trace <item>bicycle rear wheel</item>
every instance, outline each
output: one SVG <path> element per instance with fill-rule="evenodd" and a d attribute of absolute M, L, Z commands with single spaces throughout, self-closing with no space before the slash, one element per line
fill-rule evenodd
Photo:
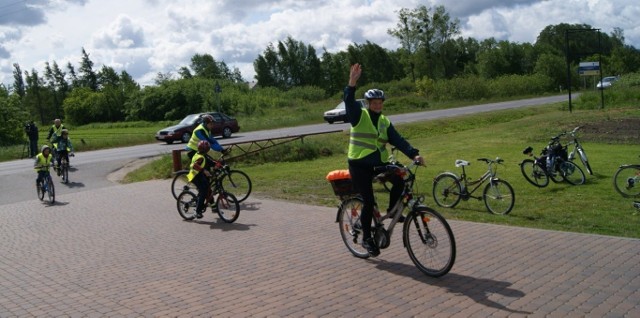
<path fill-rule="evenodd" d="M 549 183 L 549 175 L 545 172 L 544 168 L 531 159 L 524 159 L 520 165 L 521 171 L 526 180 L 531 184 L 537 187 L 546 187 Z"/>
<path fill-rule="evenodd" d="M 252 184 L 250 179 L 248 175 L 242 171 L 238 170 L 230 170 L 227 174 L 222 181 L 222 185 L 225 190 L 230 192 L 234 194 L 238 200 L 238 202 L 242 202 L 246 200 L 249 196 L 252 190 Z"/>
<path fill-rule="evenodd" d="M 563 178 L 565 180 L 569 183 L 573 185 L 579 185 L 584 184 L 586 179 L 584 173 L 581 168 L 574 163 L 570 161 L 563 161 L 559 163 L 557 168 L 559 173 Z"/>
<path fill-rule="evenodd" d="M 448 273 L 451 269 L 455 261 L 456 255 L 456 246 L 454 237 L 451 229 L 448 223 L 439 213 L 425 206 L 421 206 L 416 208 L 407 216 L 403 228 L 403 241 L 409 255 L 414 264 L 426 275 L 434 277 L 439 277 Z"/>
<path fill-rule="evenodd" d="M 216 200 L 217 213 L 224 222 L 229 223 L 233 223 L 239 217 L 240 211 L 240 207 L 238 202 L 235 196 L 228 192 L 222 191 L 218 196 Z"/>
<path fill-rule="evenodd" d="M 187 178 L 188 170 L 181 170 L 176 172 L 171 184 L 171 188 L 172 194 L 175 199 L 178 199 L 178 196 L 183 192 L 187 191 L 191 191 L 198 188 L 193 183 L 189 182 Z"/>
<path fill-rule="evenodd" d="M 53 180 L 50 175 L 46 178 L 47 188 L 47 195 L 49 203 L 51 204 L 55 203 L 55 189 Z"/>
<path fill-rule="evenodd" d="M 640 197 L 640 165 L 623 165 L 615 172 L 613 179 L 614 189 L 624 197 Z"/>
<path fill-rule="evenodd" d="M 488 211 L 494 214 L 505 215 L 511 211 L 514 205 L 515 199 L 514 190 L 508 182 L 498 179 L 490 180 L 483 192 L 483 200 Z"/>
<path fill-rule="evenodd" d="M 177 209 L 179 214 L 183 219 L 188 220 L 192 220 L 196 217 L 197 200 L 197 196 L 193 192 L 187 191 L 183 191 L 185 192 L 180 193 L 177 199 Z"/>
<path fill-rule="evenodd" d="M 370 256 L 367 250 L 362 245 L 363 237 L 360 219 L 361 211 L 364 203 L 361 198 L 354 197 L 342 201 L 338 211 L 338 216 L 339 230 L 343 241 L 350 252 L 355 256 L 361 258 L 367 258 Z"/>
<path fill-rule="evenodd" d="M 452 208 L 456 206 L 460 201 L 461 186 L 458 180 L 457 176 L 451 173 L 442 173 L 435 178 L 433 184 L 433 188 L 432 192 L 434 200 L 436 204 L 442 207 Z"/>

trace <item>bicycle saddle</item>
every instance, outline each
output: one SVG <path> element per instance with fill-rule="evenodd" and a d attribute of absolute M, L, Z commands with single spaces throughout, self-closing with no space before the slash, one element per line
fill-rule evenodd
<path fill-rule="evenodd" d="M 455 166 L 458 167 L 467 166 L 471 164 L 468 161 L 460 159 L 457 159 L 455 162 Z"/>

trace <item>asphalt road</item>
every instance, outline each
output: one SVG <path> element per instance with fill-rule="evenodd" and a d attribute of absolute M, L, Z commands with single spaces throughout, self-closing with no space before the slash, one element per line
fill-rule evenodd
<path fill-rule="evenodd" d="M 60 178 L 53 176 L 56 183 L 56 189 L 58 194 L 72 193 L 97 189 L 118 184 L 107 180 L 108 175 L 126 165 L 137 160 L 171 153 L 175 149 L 183 149 L 185 144 L 176 144 L 168 145 L 164 143 L 158 142 L 150 144 L 77 153 L 71 160 L 72 167 L 69 184 L 59 183 Z M 24 159 L 0 163 L 0 210 L 2 204 L 20 202 L 35 198 L 33 163 L 32 159 Z M 554 103 L 568 100 L 568 96 L 564 95 L 487 104 L 390 116 L 391 121 L 395 124 L 405 123 L 444 118 L 470 114 Z M 349 124 L 341 123 L 330 124 L 324 123 L 313 125 L 249 132 L 240 132 L 227 139 L 218 139 L 222 145 L 236 144 L 258 140 L 285 138 L 299 135 L 327 133 L 349 129 Z"/>

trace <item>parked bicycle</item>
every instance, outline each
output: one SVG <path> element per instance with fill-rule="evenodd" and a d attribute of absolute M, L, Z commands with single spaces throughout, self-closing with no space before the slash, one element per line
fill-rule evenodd
<path fill-rule="evenodd" d="M 209 179 L 210 183 L 209 190 L 205 204 L 205 212 L 207 207 L 211 207 L 212 212 L 217 213 L 224 222 L 233 223 L 239 217 L 240 211 L 240 207 L 238 199 L 231 193 L 225 191 L 222 183 L 226 175 L 214 172 Z M 183 219 L 188 220 L 193 220 L 196 216 L 197 200 L 197 196 L 188 185 L 185 185 L 182 191 L 177 198 L 177 206 L 178 212 Z"/>
<path fill-rule="evenodd" d="M 619 167 L 613 177 L 613 182 L 615 190 L 619 193 L 624 197 L 640 197 L 640 164 L 624 164 Z"/>
<path fill-rule="evenodd" d="M 237 198 L 239 203 L 245 201 L 249 196 L 252 190 L 252 183 L 248 175 L 242 171 L 233 169 L 227 164 L 225 162 L 223 153 L 217 161 L 206 155 L 211 160 L 217 163 L 214 172 L 221 180 L 222 184 L 222 188 L 234 194 Z M 174 173 L 174 177 L 171 184 L 171 189 L 173 197 L 177 199 L 179 194 L 186 189 L 196 189 L 196 186 L 188 181 L 186 177 L 190 170 L 180 170 Z"/>
<path fill-rule="evenodd" d="M 43 201 L 46 193 L 48 202 L 51 204 L 55 203 L 55 189 L 54 184 L 49 171 L 46 171 L 46 174 L 41 180 L 37 181 L 36 186 L 37 195 L 40 201 Z M 39 166 L 35 168 L 45 168 L 47 167 Z"/>
<path fill-rule="evenodd" d="M 498 157 L 494 160 L 483 158 L 476 159 L 479 161 L 485 162 L 488 167 L 487 171 L 479 178 L 475 180 L 470 180 L 467 175 L 465 169 L 465 167 L 471 164 L 467 161 L 459 159 L 455 161 L 455 166 L 462 169 L 462 174 L 459 176 L 452 172 L 444 172 L 435 177 L 433 184 L 433 197 L 436 203 L 442 207 L 453 208 L 462 200 L 466 201 L 472 198 L 479 200 L 483 200 L 488 211 L 494 214 L 506 215 L 514 208 L 515 196 L 512 186 L 507 182 L 497 177 L 497 168 L 498 164 L 502 164 L 504 160 Z M 473 196 L 473 193 L 481 187 L 485 182 L 486 184 L 481 196 Z"/>
<path fill-rule="evenodd" d="M 404 211 L 409 210 L 403 225 L 403 243 L 412 261 L 420 271 L 429 276 L 438 277 L 447 274 L 451 269 L 455 261 L 456 253 L 455 239 L 451 229 L 444 217 L 434 210 L 424 205 L 424 196 L 414 195 L 415 173 L 419 164 L 414 162 L 405 167 L 399 164 L 384 166 L 384 172 L 377 177 L 377 181 L 383 182 L 389 174 L 395 173 L 403 177 L 405 183 L 401 198 L 388 214 L 382 215 L 375 207 L 372 223 L 372 232 L 375 242 L 381 250 L 389 247 L 393 231 Z M 367 258 L 371 256 L 362 245 L 362 227 L 360 221 L 361 210 L 364 204 L 362 197 L 353 190 L 350 178 L 333 179 L 331 172 L 327 178 L 332 184 L 335 194 L 340 197 L 341 203 L 338 209 L 336 219 L 342 239 L 349 251 L 355 256 L 361 258 Z M 391 219 L 387 227 L 384 223 L 386 219 Z"/>
<path fill-rule="evenodd" d="M 541 156 L 537 157 L 533 155 L 533 149 L 530 145 L 522 153 L 535 159 L 525 159 L 520 164 L 521 171 L 526 180 L 533 185 L 539 187 L 546 187 L 549 183 L 549 178 L 556 183 L 566 181 L 573 185 L 577 185 L 584 184 L 586 179 L 584 173 L 581 168 L 571 161 L 568 160 L 567 145 L 562 145 L 559 140 L 564 133 L 553 137 L 548 144 L 541 152 Z"/>
<path fill-rule="evenodd" d="M 578 126 L 571 131 L 564 134 L 569 134 L 572 139 L 567 145 L 568 146 L 574 145 L 573 149 L 568 155 L 568 161 L 574 161 L 577 153 L 583 165 L 589 174 L 593 175 L 592 169 L 588 161 L 587 155 L 585 151 L 576 136 L 576 132 L 582 127 Z"/>

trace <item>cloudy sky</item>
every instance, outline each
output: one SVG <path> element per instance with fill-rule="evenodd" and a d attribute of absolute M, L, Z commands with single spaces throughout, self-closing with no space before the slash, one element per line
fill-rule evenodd
<path fill-rule="evenodd" d="M 197 53 L 206 53 L 234 68 L 239 68 L 245 80 L 250 81 L 254 77 L 253 62 L 269 44 L 284 40 L 287 36 L 315 47 L 319 54 L 325 49 L 332 53 L 344 50 L 349 44 L 370 41 L 389 49 L 396 49 L 399 41 L 387 34 L 387 30 L 396 26 L 398 9 L 443 5 L 452 17 L 461 20 L 462 37 L 472 37 L 480 40 L 491 37 L 501 40 L 534 43 L 539 32 L 546 26 L 559 23 L 588 24 L 608 34 L 616 27 L 623 28 L 626 43 L 640 49 L 640 5 L 637 0 L 428 0 L 102 0 L 0 0 L 0 82 L 6 86 L 13 85 L 13 64 L 18 63 L 23 71 L 37 70 L 42 76 L 45 61 L 55 62 L 66 71 L 66 64 L 70 62 L 78 70 L 82 47 L 87 51 L 97 70 L 104 64 L 128 72 L 141 84 L 152 84 L 157 72 L 177 74 L 179 67 L 190 65 L 190 58 Z"/>

